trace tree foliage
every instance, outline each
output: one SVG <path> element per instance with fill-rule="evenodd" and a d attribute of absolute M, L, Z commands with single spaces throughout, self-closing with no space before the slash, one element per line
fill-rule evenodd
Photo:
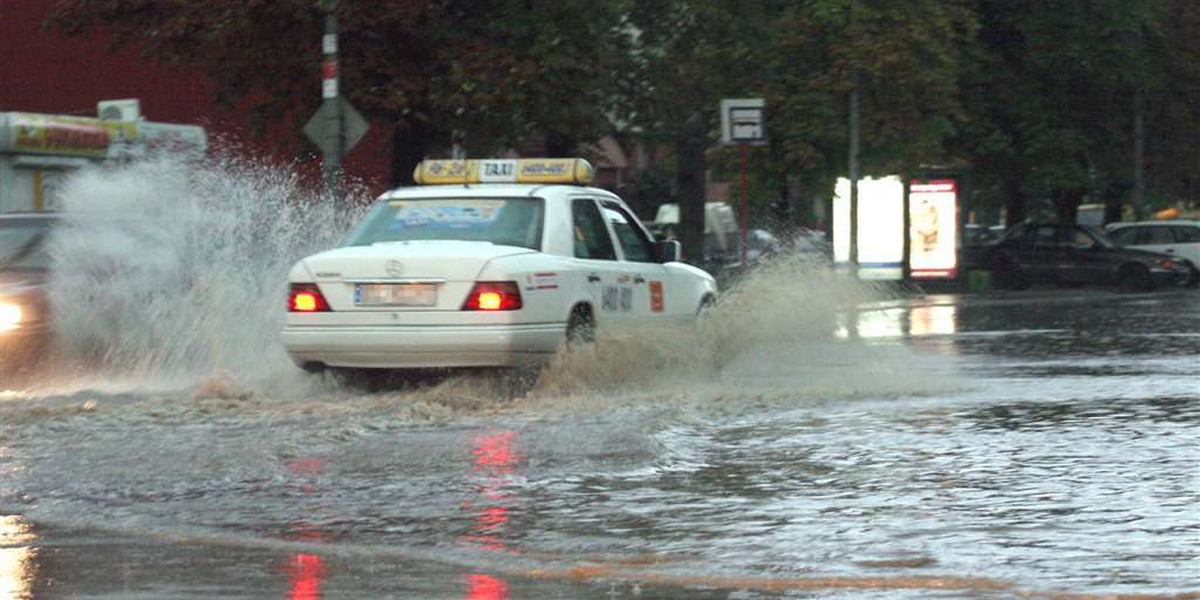
<path fill-rule="evenodd" d="M 1011 221 L 1054 205 L 1069 208 L 1086 198 L 1127 201 L 1133 183 L 1133 116 L 1140 111 L 1145 123 L 1147 181 L 1151 197 L 1196 197 L 1200 155 L 1200 5 L 1191 0 L 452 0 L 339 0 L 342 90 L 358 108 L 395 131 L 396 173 L 407 176 L 415 159 L 458 142 L 476 155 L 519 146 L 544 136 L 548 153 L 566 153 L 614 128 L 668 150 L 665 165 L 674 175 L 674 195 L 684 206 L 682 230 L 698 248 L 706 178 L 716 141 L 718 101 L 728 97 L 766 97 L 772 146 L 755 154 L 757 183 L 788 179 L 807 185 L 812 194 L 824 194 L 847 163 L 847 96 L 855 84 L 861 92 L 864 173 L 913 172 L 934 164 L 971 171 L 976 195 L 971 202 L 1006 206 Z M 70 32 L 103 29 L 162 63 L 200 68 L 211 76 L 225 102 L 250 99 L 263 121 L 289 115 L 306 118 L 318 103 L 321 18 L 318 0 L 60 0 L 54 23 Z"/>
<path fill-rule="evenodd" d="M 519 146 L 539 134 L 552 133 L 569 146 L 579 140 L 592 140 L 609 129 L 608 114 L 616 109 L 617 91 L 611 73 L 620 72 L 628 55 L 615 6 L 580 0 L 341 0 L 333 3 L 339 23 L 339 62 L 342 93 L 371 119 L 393 127 L 397 153 L 418 158 L 458 141 L 478 153 Z M 234 3 L 218 0 L 60 0 L 51 23 L 71 33 L 97 29 L 111 31 L 117 45 L 139 47 L 145 55 L 164 64 L 199 68 L 216 83 L 220 100 L 227 103 L 248 99 L 262 122 L 291 114 L 305 120 L 320 101 L 319 70 L 324 13 L 318 0 L 246 0 Z M 411 164 L 396 164 L 400 176 L 411 173 Z"/>

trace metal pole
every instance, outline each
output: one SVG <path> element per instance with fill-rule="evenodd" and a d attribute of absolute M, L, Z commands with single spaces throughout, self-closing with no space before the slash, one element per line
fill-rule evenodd
<path fill-rule="evenodd" d="M 1143 89 L 1139 86 L 1134 95 L 1134 146 L 1133 193 L 1132 202 L 1136 220 L 1144 219 L 1145 207 L 1145 185 L 1144 176 L 1145 162 L 1144 158 L 1145 146 L 1144 115 L 1144 108 Z"/>
<path fill-rule="evenodd" d="M 849 145 L 850 210 L 849 237 L 850 243 L 849 260 L 851 268 L 856 276 L 859 259 L 858 228 L 858 183 L 860 176 L 859 154 L 860 150 L 859 95 L 859 74 L 857 69 L 853 76 L 853 87 L 850 94 L 849 103 L 850 138 Z"/>
<path fill-rule="evenodd" d="M 336 18 L 337 0 L 324 0 L 321 7 L 325 12 L 325 32 L 322 45 L 323 51 L 322 75 L 323 79 L 322 95 L 326 108 L 327 127 L 326 132 L 330 140 L 325 146 L 323 157 L 323 177 L 325 193 L 329 198 L 336 199 L 341 198 L 341 166 L 345 148 L 344 118 L 339 95 L 339 72 L 337 56 L 338 44 L 337 17 Z"/>
<path fill-rule="evenodd" d="M 858 237 L 858 183 L 860 176 L 859 167 L 860 139 L 859 106 L 859 98 L 861 82 L 861 73 L 857 64 L 853 64 L 851 76 L 851 82 L 852 86 L 849 99 L 849 152 L 848 165 L 850 184 L 849 263 L 854 276 L 858 275 L 859 250 Z M 849 11 L 849 21 L 852 28 L 854 21 L 854 16 L 857 0 L 851 0 Z"/>
<path fill-rule="evenodd" d="M 748 153 L 748 144 L 740 143 L 741 165 L 741 172 L 740 176 L 741 190 L 741 204 L 740 208 L 741 226 L 741 260 L 743 269 L 748 267 L 748 260 L 747 245 L 749 218 L 748 206 L 747 177 Z"/>

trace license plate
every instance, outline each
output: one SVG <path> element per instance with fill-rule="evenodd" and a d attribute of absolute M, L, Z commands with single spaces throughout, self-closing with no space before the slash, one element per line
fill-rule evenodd
<path fill-rule="evenodd" d="M 355 291 L 355 304 L 362 306 L 434 306 L 437 301 L 437 284 L 396 284 L 382 283 L 380 284 L 356 284 Z"/>

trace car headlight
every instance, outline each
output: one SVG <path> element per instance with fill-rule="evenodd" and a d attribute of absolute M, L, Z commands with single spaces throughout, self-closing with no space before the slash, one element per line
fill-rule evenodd
<path fill-rule="evenodd" d="M 0 332 L 9 331 L 17 328 L 23 318 L 21 306 L 14 304 L 0 302 Z"/>

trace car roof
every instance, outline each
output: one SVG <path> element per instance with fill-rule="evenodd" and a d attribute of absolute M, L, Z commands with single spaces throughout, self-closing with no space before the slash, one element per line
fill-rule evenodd
<path fill-rule="evenodd" d="M 1188 220 L 1158 220 L 1154 221 L 1117 222 L 1108 224 L 1107 227 L 1116 229 L 1133 226 L 1167 226 L 1172 225 L 1195 226 L 1200 226 L 1200 221 Z"/>
<path fill-rule="evenodd" d="M 426 185 L 397 188 L 380 195 L 379 200 L 387 200 L 407 198 L 436 198 L 489 197 L 500 198 L 523 197 L 564 198 L 574 194 L 584 194 L 599 195 L 616 199 L 616 195 L 606 190 L 585 186 L 554 184 L 470 184 Z"/>

